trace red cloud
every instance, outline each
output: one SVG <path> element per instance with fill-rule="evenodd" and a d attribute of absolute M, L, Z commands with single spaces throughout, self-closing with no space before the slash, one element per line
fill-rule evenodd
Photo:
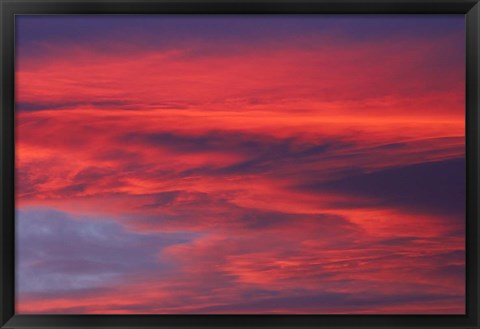
<path fill-rule="evenodd" d="M 464 267 L 463 215 L 420 211 L 406 204 L 393 204 L 375 193 L 360 195 L 347 188 L 333 190 L 321 184 L 420 164 L 441 163 L 464 157 L 464 94 L 463 59 L 447 61 L 437 54 L 447 52 L 457 35 L 449 35 L 426 42 L 420 38 L 352 44 L 327 39 L 302 48 L 273 43 L 242 48 L 235 52 L 208 52 L 200 57 L 189 48 L 134 50 L 125 53 L 99 52 L 92 48 L 65 50 L 59 45 L 51 45 L 51 56 L 26 56 L 18 58 L 17 79 L 17 206 L 44 206 L 75 214 L 93 214 L 112 218 L 135 233 L 186 232 L 200 235 L 191 242 L 172 245 L 157 256 L 173 265 L 159 281 L 157 272 L 147 268 L 118 287 L 76 295 L 23 294 L 16 308 L 19 313 L 464 313 Z M 213 45 L 194 43 L 200 50 Z M 304 188 L 313 182 L 317 183 L 316 190 Z M 427 192 L 428 186 L 417 186 Z"/>

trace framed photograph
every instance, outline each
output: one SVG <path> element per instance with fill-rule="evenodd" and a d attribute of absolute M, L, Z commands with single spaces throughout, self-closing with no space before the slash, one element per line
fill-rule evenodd
<path fill-rule="evenodd" d="M 478 138 L 480 7 L 476 0 L 268 1 L 213 0 L 133 1 L 1 0 L 1 227 L 0 328 L 368 328 L 479 328 Z"/>

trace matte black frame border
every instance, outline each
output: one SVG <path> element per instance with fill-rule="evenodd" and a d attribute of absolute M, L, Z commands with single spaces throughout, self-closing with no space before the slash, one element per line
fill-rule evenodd
<path fill-rule="evenodd" d="M 477 0 L 275 0 L 124 0 L 38 0 L 34 1 L 14 0 L 0 0 L 1 65 L 0 72 L 2 78 L 0 90 L 1 107 L 0 122 L 0 247 L 0 327 L 5 328 L 206 328 L 221 328 L 244 327 L 253 328 L 296 328 L 300 327 L 331 328 L 463 328 L 468 329 L 479 328 L 479 264 L 480 234 L 478 222 L 479 216 L 479 166 L 480 161 L 479 142 L 480 68 L 479 64 L 480 42 L 480 5 Z M 466 253 L 467 261 L 467 315 L 15 315 L 14 238 L 14 67 L 14 20 L 16 14 L 465 14 L 467 39 L 466 62 L 466 116 L 467 218 Z"/>

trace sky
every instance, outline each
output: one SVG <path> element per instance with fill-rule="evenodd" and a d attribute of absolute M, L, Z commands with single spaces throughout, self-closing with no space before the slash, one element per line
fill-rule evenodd
<path fill-rule="evenodd" d="M 16 313 L 27 314 L 465 314 L 465 253 L 464 15 L 286 16 L 154 16 L 87 16 L 38 15 L 16 17 Z"/>

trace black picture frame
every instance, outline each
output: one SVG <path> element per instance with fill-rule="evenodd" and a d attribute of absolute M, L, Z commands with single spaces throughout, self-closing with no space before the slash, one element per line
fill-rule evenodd
<path fill-rule="evenodd" d="M 480 24 L 480 5 L 477 0 L 255 0 L 242 1 L 238 0 L 105 0 L 100 1 L 88 0 L 77 1 L 57 0 L 0 0 L 1 20 L 1 92 L 0 195 L 1 223 L 0 282 L 0 327 L 5 328 L 190 328 L 229 328 L 234 327 L 263 328 L 268 327 L 295 328 L 299 327 L 338 328 L 372 327 L 377 328 L 479 328 L 479 250 L 480 234 L 478 222 L 479 182 L 479 119 L 478 115 L 480 102 L 479 76 Z M 466 135 L 467 191 L 466 246 L 467 272 L 466 315 L 460 315 L 166 315 L 14 315 L 15 293 L 14 257 L 15 253 L 14 202 L 14 49 L 14 17 L 21 14 L 466 14 Z"/>

